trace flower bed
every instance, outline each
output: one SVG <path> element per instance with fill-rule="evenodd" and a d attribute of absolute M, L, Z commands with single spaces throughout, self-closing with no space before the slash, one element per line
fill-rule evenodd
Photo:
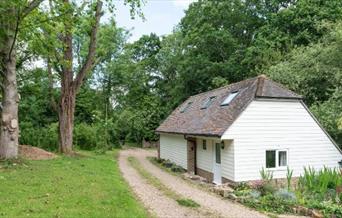
<path fill-rule="evenodd" d="M 263 180 L 253 185 L 253 186 L 242 183 L 235 187 L 234 192 L 237 201 L 250 207 L 263 211 L 281 214 L 282 213 L 292 213 L 309 216 L 318 217 L 342 217 L 342 193 L 339 191 L 342 184 L 342 178 L 339 171 L 326 168 L 316 172 L 313 168 L 306 168 L 303 176 L 300 177 L 294 189 L 290 184 L 291 183 L 292 171 L 288 169 L 288 183 L 286 187 L 277 187 L 274 182 L 272 173 L 269 172 L 263 169 L 260 173 Z"/>

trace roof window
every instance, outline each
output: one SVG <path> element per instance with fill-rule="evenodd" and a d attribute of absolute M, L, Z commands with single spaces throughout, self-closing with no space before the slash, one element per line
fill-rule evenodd
<path fill-rule="evenodd" d="M 187 111 L 188 109 L 192 104 L 192 102 L 189 102 L 185 105 L 187 106 L 183 106 L 185 107 L 179 112 L 183 113 Z"/>
<path fill-rule="evenodd" d="M 202 105 L 201 109 L 205 109 L 209 107 L 212 103 L 216 97 L 217 96 L 212 96 L 208 98 L 206 102 Z"/>
<path fill-rule="evenodd" d="M 230 102 L 237 96 L 239 92 L 237 91 L 233 91 L 235 92 L 231 92 L 225 99 L 221 104 L 221 106 L 225 106 L 229 105 Z"/>

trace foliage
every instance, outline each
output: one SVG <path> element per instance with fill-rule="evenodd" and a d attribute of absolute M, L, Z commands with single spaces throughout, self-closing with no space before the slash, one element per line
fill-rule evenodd
<path fill-rule="evenodd" d="M 49 125 L 45 127 L 40 127 L 38 128 L 32 125 L 32 123 L 28 122 L 20 122 L 21 128 L 20 143 L 26 145 L 30 145 L 39 147 L 48 150 L 53 151 L 57 151 L 58 145 L 58 124 L 56 123 L 52 123 Z"/>
<path fill-rule="evenodd" d="M 287 170 L 286 176 L 287 182 L 287 188 L 289 192 L 291 189 L 291 184 L 293 172 L 294 171 L 290 169 L 288 165 Z"/>
<path fill-rule="evenodd" d="M 340 185 L 342 185 L 342 177 L 338 169 L 332 169 L 324 167 L 324 168 L 318 171 L 311 167 L 307 167 L 309 168 L 304 168 L 304 173 L 299 179 L 299 183 L 300 187 L 303 191 L 321 194 L 324 195 L 330 189 L 335 189 Z"/>
<path fill-rule="evenodd" d="M 263 167 L 262 168 L 260 171 L 260 175 L 262 179 L 263 180 L 268 183 L 273 179 L 273 172 L 271 171 L 269 171 Z"/>
<path fill-rule="evenodd" d="M 286 201 L 291 201 L 295 202 L 296 201 L 296 197 L 295 193 L 292 192 L 287 189 L 281 189 L 277 190 L 274 194 L 275 197 L 278 198 L 279 198 Z"/>
<path fill-rule="evenodd" d="M 257 199 L 253 198 L 247 198 L 243 200 L 242 199 L 242 203 L 248 206 L 262 211 L 278 213 L 279 214 L 290 213 L 292 212 L 292 208 L 295 204 L 294 202 L 290 201 L 284 200 L 281 198 L 275 197 L 275 196 L 271 194 L 267 194 L 267 195 L 261 197 Z"/>
<path fill-rule="evenodd" d="M 17 164 L 15 169 L 3 169 L 0 162 L 1 182 L 0 193 L 7 198 L 0 198 L 0 215 L 6 217 L 23 217 L 27 216 L 38 217 L 57 217 L 62 215 L 68 217 L 110 217 L 114 215 L 120 217 L 149 217 L 148 213 L 140 203 L 136 201 L 133 194 L 122 177 L 118 167 L 117 160 L 112 158 L 117 157 L 117 149 L 104 155 L 95 155 L 90 152 L 82 152 L 82 157 L 68 157 L 62 156 L 52 160 L 36 161 L 28 161 L 21 165 Z"/>

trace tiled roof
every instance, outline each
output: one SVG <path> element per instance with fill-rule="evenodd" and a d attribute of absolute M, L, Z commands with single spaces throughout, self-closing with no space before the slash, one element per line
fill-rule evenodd
<path fill-rule="evenodd" d="M 301 99 L 302 97 L 287 89 L 281 85 L 261 75 L 257 77 L 245 80 L 216 89 L 189 97 L 185 102 L 178 106 L 156 130 L 157 133 L 170 133 L 196 135 L 213 136 L 221 136 L 225 131 L 245 109 L 253 99 L 258 98 L 270 98 Z M 238 90 L 239 94 L 226 106 L 220 106 L 223 101 L 230 93 Z M 200 109 L 211 96 L 216 96 L 216 97 L 207 109 Z M 181 112 L 182 110 L 189 102 L 193 102 L 185 112 Z"/>

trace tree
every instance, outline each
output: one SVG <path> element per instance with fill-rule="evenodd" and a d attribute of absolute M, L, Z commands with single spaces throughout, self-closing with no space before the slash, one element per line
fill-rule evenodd
<path fill-rule="evenodd" d="M 272 67 L 267 71 L 271 78 L 285 85 L 291 89 L 303 95 L 304 100 L 323 125 L 338 143 L 342 145 L 342 131 L 338 127 L 338 123 L 342 116 L 342 67 L 342 22 L 332 25 L 329 23 L 324 27 L 329 30 L 320 42 L 294 49 L 286 55 L 286 61 L 283 61 Z"/>
<path fill-rule="evenodd" d="M 18 138 L 19 134 L 18 117 L 18 105 L 20 97 L 17 90 L 16 65 L 16 43 L 20 27 L 24 20 L 43 0 L 33 0 L 29 2 L 25 1 L 1 1 L 0 6 L 0 24 L 1 28 L 0 33 L 0 68 L 2 79 L 2 101 L 1 120 L 0 143 L 0 158 L 13 158 L 17 157 L 18 151 Z"/>
<path fill-rule="evenodd" d="M 97 35 L 100 23 L 100 19 L 102 15 L 102 1 L 100 0 L 93 4 L 82 4 L 81 8 L 77 8 L 77 3 L 72 3 L 68 0 L 64 0 L 62 5 L 57 4 L 54 6 L 58 9 L 55 11 L 59 14 L 64 14 L 62 19 L 58 24 L 62 26 L 62 34 L 57 36 L 60 42 L 62 52 L 62 56 L 58 50 L 55 53 L 55 70 L 59 73 L 61 80 L 61 91 L 58 105 L 59 127 L 59 148 L 60 152 L 68 154 L 73 152 L 73 133 L 74 119 L 76 96 L 82 85 L 87 75 L 98 61 L 96 55 L 97 39 Z M 125 2 L 130 4 L 132 16 L 140 6 L 140 0 L 128 0 Z M 75 42 L 81 40 L 88 48 L 84 54 L 82 50 L 74 51 L 75 46 L 83 47 Z M 82 14 L 83 7 L 88 8 L 88 13 Z M 75 11 L 81 14 L 81 16 L 74 16 Z M 74 64 L 74 58 L 78 59 L 78 64 Z"/>
<path fill-rule="evenodd" d="M 270 7 L 266 5 L 267 10 L 266 14 L 262 12 L 266 23 L 255 31 L 253 41 L 250 47 L 248 48 L 243 61 L 244 65 L 251 71 L 258 73 L 265 73 L 266 70 L 273 65 L 284 60 L 284 55 L 290 52 L 294 48 L 301 46 L 307 46 L 311 43 L 317 43 L 326 33 L 329 30 L 322 24 L 326 22 L 335 23 L 342 19 L 342 1 L 338 0 L 321 1 L 311 0 L 301 0 L 297 1 L 269 1 L 271 2 L 275 2 L 274 6 L 278 5 L 278 7 Z"/>

